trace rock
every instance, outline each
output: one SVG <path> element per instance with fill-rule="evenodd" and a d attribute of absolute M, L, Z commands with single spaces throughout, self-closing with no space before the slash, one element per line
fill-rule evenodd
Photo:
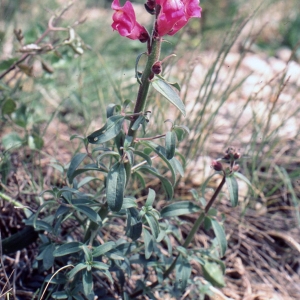
<path fill-rule="evenodd" d="M 286 62 L 288 62 L 292 54 L 292 50 L 286 47 L 281 47 L 283 48 L 279 48 L 276 52 L 276 57 L 280 59 L 279 60 Z"/>

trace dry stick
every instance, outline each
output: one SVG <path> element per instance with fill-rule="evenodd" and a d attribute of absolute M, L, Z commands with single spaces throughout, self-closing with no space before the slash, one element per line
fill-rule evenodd
<path fill-rule="evenodd" d="M 34 44 L 38 44 L 52 31 L 65 31 L 69 29 L 63 28 L 55 27 L 55 25 L 66 11 L 70 8 L 71 5 L 74 5 L 71 3 L 62 11 L 58 17 L 53 16 L 49 19 L 48 26 L 44 33 L 36 40 Z M 32 54 L 23 54 L 19 60 L 14 63 L 5 71 L 0 75 L 0 80 L 4 77 L 10 72 L 15 69 L 17 65 L 27 59 Z M 53 20 L 56 19 L 55 21 Z"/>
<path fill-rule="evenodd" d="M 13 289 L 12 291 L 14 299 L 17 299 L 16 294 L 16 284 L 17 272 L 15 271 L 13 275 Z M 14 270 L 17 270 L 18 264 L 19 266 L 20 258 L 21 251 L 19 251 L 21 250 L 17 251 L 16 256 L 14 263 Z"/>
<path fill-rule="evenodd" d="M 49 281 L 46 286 L 41 296 L 40 300 L 42 300 L 43 296 L 44 298 L 44 294 L 45 294 L 48 287 L 52 280 L 56 275 L 58 273 L 62 270 L 69 267 L 74 267 L 74 266 L 70 264 L 68 265 L 67 265 L 59 269 L 53 274 L 49 280 Z"/>
<path fill-rule="evenodd" d="M 9 281 L 12 274 L 8 277 L 8 276 L 5 269 L 3 260 L 2 245 L 2 241 L 1 230 L 0 232 L 0 263 L 2 267 L 4 275 L 4 277 L 6 281 L 5 286 L 4 284 L 3 290 L 4 292 L 4 290 L 7 284 L 8 287 L 8 290 L 11 290 L 11 286 Z M 14 270 L 13 271 L 14 273 Z M 2 291 L 1 292 L 2 294 Z"/>
<path fill-rule="evenodd" d="M 187 248 L 194 236 L 197 231 L 202 224 L 204 220 L 204 219 L 212 205 L 216 199 L 226 181 L 225 173 L 223 177 L 223 178 L 217 189 L 215 191 L 213 195 L 210 200 L 205 207 L 204 212 L 200 213 L 199 217 L 198 218 L 194 224 L 183 245 L 184 248 Z M 179 256 L 178 254 L 168 269 L 164 272 L 163 277 L 163 279 L 166 279 L 171 273 L 174 269 Z M 129 297 L 134 298 L 142 294 L 144 290 L 138 290 L 138 291 L 134 293 Z M 157 286 L 160 282 L 156 281 L 146 288 L 148 288 L 152 289 Z"/>

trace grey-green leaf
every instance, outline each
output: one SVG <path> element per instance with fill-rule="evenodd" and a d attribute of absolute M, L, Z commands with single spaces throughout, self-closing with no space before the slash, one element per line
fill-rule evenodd
<path fill-rule="evenodd" d="M 163 147 L 150 141 L 142 141 L 141 144 L 152 149 L 155 153 L 159 155 L 159 156 L 166 164 L 170 170 L 172 174 L 172 179 L 175 184 L 176 178 L 176 169 L 175 169 L 173 164 L 167 159 L 166 154 L 166 149 Z"/>
<path fill-rule="evenodd" d="M 166 217 L 172 217 L 189 214 L 197 212 L 201 210 L 201 208 L 197 205 L 189 201 L 183 201 L 179 202 L 176 202 L 166 206 L 161 210 L 161 217 L 165 218 Z"/>
<path fill-rule="evenodd" d="M 142 166 L 137 170 L 143 170 L 155 176 L 160 179 L 161 182 L 163 186 L 167 196 L 167 199 L 170 200 L 173 198 L 173 194 L 174 192 L 172 184 L 163 176 L 158 173 L 156 169 L 151 167 L 146 166 Z"/>
<path fill-rule="evenodd" d="M 114 243 L 116 242 L 111 241 L 109 242 L 108 242 L 95 248 L 94 248 L 92 253 L 93 257 L 101 256 L 102 255 L 114 248 L 116 244 Z"/>
<path fill-rule="evenodd" d="M 177 93 L 172 87 L 172 86 L 165 81 L 159 78 L 155 78 L 157 79 L 152 80 L 152 86 L 160 93 L 169 101 L 180 110 L 181 113 L 185 116 L 186 116 L 186 113 L 185 106 L 181 99 Z"/>
<path fill-rule="evenodd" d="M 94 132 L 90 135 L 87 138 L 90 144 L 99 144 L 104 143 L 114 138 L 118 135 L 122 128 L 123 123 L 125 119 L 125 117 L 120 115 L 114 115 L 107 119 L 107 120 L 106 124 L 100 129 Z"/>
<path fill-rule="evenodd" d="M 152 161 L 150 157 L 151 156 L 149 156 L 143 152 L 136 150 L 133 151 L 134 154 L 139 156 L 143 158 L 150 166 L 152 165 Z"/>
<path fill-rule="evenodd" d="M 68 296 L 67 292 L 63 291 L 57 291 L 59 292 L 55 292 L 51 294 L 51 297 L 55 299 L 67 299 L 68 297 Z"/>
<path fill-rule="evenodd" d="M 155 199 L 156 194 L 154 190 L 150 188 L 149 189 L 149 190 L 147 198 L 145 205 L 146 206 L 152 206 Z"/>
<path fill-rule="evenodd" d="M 175 153 L 176 145 L 176 133 L 173 131 L 171 131 L 166 133 L 165 141 L 166 155 L 167 159 L 169 159 L 169 160 L 173 158 Z"/>
<path fill-rule="evenodd" d="M 225 285 L 224 276 L 219 264 L 212 262 L 205 261 L 205 263 L 202 267 L 204 278 L 208 281 L 213 285 L 219 287 L 224 287 Z"/>
<path fill-rule="evenodd" d="M 51 244 L 46 247 L 43 252 L 43 265 L 45 269 L 46 270 L 50 269 L 53 266 L 54 260 L 53 252 L 55 248 L 55 245 L 51 243 Z"/>
<path fill-rule="evenodd" d="M 176 284 L 178 288 L 182 291 L 186 288 L 188 280 L 191 274 L 191 267 L 189 262 L 186 257 L 184 257 L 180 254 L 177 260 L 176 265 Z"/>
<path fill-rule="evenodd" d="M 124 198 L 123 200 L 122 209 L 132 208 L 133 207 L 137 207 L 137 203 L 135 198 L 131 198 L 127 197 L 129 198 Z"/>
<path fill-rule="evenodd" d="M 91 164 L 85 165 L 84 167 L 76 170 L 73 173 L 70 177 L 69 181 L 71 180 L 73 183 L 74 178 L 79 175 L 85 172 L 90 171 L 96 171 L 101 172 L 106 174 L 106 172 L 107 172 L 105 167 L 104 166 L 103 168 L 101 163 L 100 168 L 97 164 L 93 163 Z"/>
<path fill-rule="evenodd" d="M 82 250 L 80 247 L 83 244 L 79 242 L 70 242 L 65 244 L 64 244 L 55 249 L 53 253 L 54 256 L 57 257 L 66 255 L 78 252 Z"/>
<path fill-rule="evenodd" d="M 128 209 L 127 210 L 127 224 L 126 235 L 135 241 L 136 240 L 141 236 L 142 230 L 142 223 L 139 217 L 139 213 L 137 209 L 135 208 L 130 208 Z"/>
<path fill-rule="evenodd" d="M 156 240 L 158 238 L 160 230 L 159 224 L 157 220 L 152 214 L 148 213 L 146 213 L 145 216 L 146 219 L 149 226 L 150 226 L 152 234 Z"/>
<path fill-rule="evenodd" d="M 238 202 L 238 184 L 236 178 L 233 176 L 226 176 L 226 183 L 229 193 L 231 204 L 233 207 L 237 206 Z"/>
<path fill-rule="evenodd" d="M 74 208 L 85 215 L 92 221 L 98 224 L 102 223 L 101 222 L 101 219 L 99 215 L 93 209 L 88 206 L 84 205 L 75 205 Z"/>
<path fill-rule="evenodd" d="M 220 248 L 220 254 L 222 258 L 224 256 L 227 249 L 227 244 L 226 235 L 223 226 L 216 220 L 212 218 L 210 219 L 215 234 Z"/>
<path fill-rule="evenodd" d="M 110 209 L 115 212 L 119 212 L 122 207 L 124 195 L 124 191 L 126 182 L 126 171 L 123 162 L 117 162 L 111 169 L 108 173 L 107 178 L 106 184 L 107 188 L 106 192 L 107 202 L 109 206 Z"/>
<path fill-rule="evenodd" d="M 104 270 L 108 270 L 109 268 L 109 266 L 108 265 L 101 262 L 95 261 L 93 261 L 92 267 L 102 271 Z"/>
<path fill-rule="evenodd" d="M 71 279 L 80 271 L 86 268 L 87 266 L 87 265 L 83 263 L 80 263 L 76 265 L 68 274 L 69 279 Z"/>
<path fill-rule="evenodd" d="M 131 128 L 134 132 L 135 131 L 138 130 L 139 126 L 144 122 L 145 122 L 145 117 L 144 115 L 140 115 L 135 121 Z"/>
<path fill-rule="evenodd" d="M 77 168 L 83 160 L 87 155 L 88 154 L 82 153 L 77 153 L 72 159 L 69 167 L 67 173 L 67 177 L 68 179 L 70 184 L 74 183 L 73 182 L 73 174 Z"/>
<path fill-rule="evenodd" d="M 154 243 L 153 238 L 147 229 L 143 228 L 144 241 L 145 247 L 145 255 L 146 259 L 149 259 L 151 257 L 153 250 Z"/>
<path fill-rule="evenodd" d="M 253 188 L 251 182 L 247 179 L 249 178 L 247 178 L 242 174 L 238 172 L 234 172 L 234 176 L 237 177 L 245 182 L 251 189 Z"/>
<path fill-rule="evenodd" d="M 82 281 L 83 285 L 84 292 L 86 296 L 90 295 L 93 289 L 93 285 L 92 272 L 87 270 L 86 269 L 83 273 Z"/>

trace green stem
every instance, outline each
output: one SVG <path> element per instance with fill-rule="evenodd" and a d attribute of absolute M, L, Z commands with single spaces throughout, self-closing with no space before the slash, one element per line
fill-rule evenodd
<path fill-rule="evenodd" d="M 152 73 L 152 67 L 155 62 L 159 60 L 162 38 L 157 38 L 159 39 L 153 39 L 152 42 L 151 49 L 151 53 L 149 54 L 147 63 L 144 71 L 142 75 L 141 81 L 134 110 L 134 114 L 144 111 L 148 94 L 149 88 L 151 83 L 149 79 Z M 137 131 L 133 131 L 131 128 L 135 122 L 135 118 L 131 121 L 128 132 L 128 136 L 132 136 L 134 142 L 136 135 Z"/>
<path fill-rule="evenodd" d="M 32 211 L 27 207 L 25 206 L 21 203 L 16 200 L 15 200 L 9 196 L 1 192 L 0 193 L 0 197 L 6 201 L 10 203 L 16 207 L 22 209 L 27 217 L 28 217 L 32 215 Z"/>
<path fill-rule="evenodd" d="M 205 207 L 204 212 L 200 213 L 200 214 L 193 226 L 190 232 L 186 238 L 183 247 L 186 248 L 188 247 L 194 236 L 197 232 L 199 228 L 202 224 L 210 208 L 216 199 L 226 181 L 225 173 L 221 182 L 213 195 L 210 200 Z M 163 279 L 166 279 L 176 267 L 176 263 L 178 259 L 179 255 L 178 254 L 172 263 L 169 267 L 164 273 L 163 275 Z M 134 298 L 142 294 L 143 290 L 138 290 L 138 291 L 132 294 L 130 298 Z M 151 289 L 157 286 L 160 282 L 156 281 L 149 286 L 147 288 Z"/>

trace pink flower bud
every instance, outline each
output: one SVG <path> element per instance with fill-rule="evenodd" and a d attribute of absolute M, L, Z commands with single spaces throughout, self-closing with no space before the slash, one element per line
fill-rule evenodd
<path fill-rule="evenodd" d="M 154 63 L 152 67 L 152 72 L 155 74 L 160 74 L 162 71 L 162 65 L 161 61 L 158 61 Z"/>
<path fill-rule="evenodd" d="M 223 170 L 223 166 L 221 162 L 214 160 L 213 159 L 211 166 L 215 171 L 221 171 Z"/>
<path fill-rule="evenodd" d="M 132 5 L 130 1 L 126 1 L 125 5 L 122 8 L 120 5 L 119 0 L 114 0 L 111 7 L 115 12 L 113 15 L 113 21 L 112 28 L 118 31 L 120 35 L 128 38 L 134 40 L 138 39 L 142 42 L 147 42 L 149 39 L 149 35 L 146 29 L 137 22 L 134 10 Z"/>
<path fill-rule="evenodd" d="M 148 13 L 153 14 L 151 15 L 155 14 L 156 2 L 155 0 L 148 0 L 146 4 L 145 2 L 145 7 Z"/>
<path fill-rule="evenodd" d="M 199 5 L 199 0 L 156 0 L 156 2 L 160 7 L 160 11 L 157 19 L 156 26 L 156 30 L 159 36 L 169 35 L 173 35 L 183 27 L 187 24 L 188 20 L 192 17 L 196 17 L 200 18 L 202 9 Z"/>
<path fill-rule="evenodd" d="M 239 152 L 235 152 L 233 156 L 235 160 L 238 160 L 241 156 L 241 154 Z"/>

